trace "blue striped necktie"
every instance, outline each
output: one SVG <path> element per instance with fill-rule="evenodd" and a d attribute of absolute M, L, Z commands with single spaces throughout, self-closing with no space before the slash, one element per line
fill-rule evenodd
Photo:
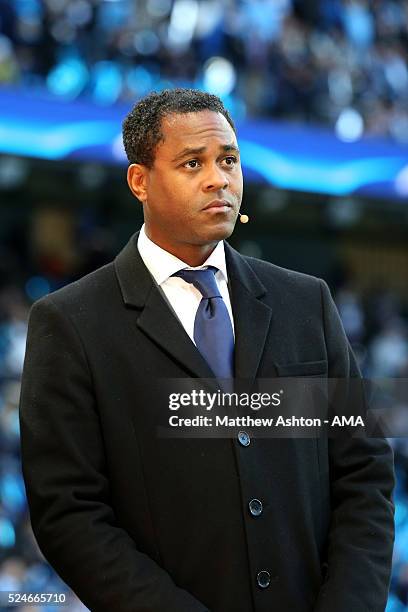
<path fill-rule="evenodd" d="M 231 321 L 226 305 L 220 293 L 215 277 L 216 268 L 211 267 L 207 269 L 193 270 L 181 270 L 173 275 L 180 277 L 188 283 L 192 284 L 200 291 L 202 298 L 197 311 L 194 324 L 194 340 L 198 349 L 218 379 L 232 379 L 234 374 L 234 339 Z"/>

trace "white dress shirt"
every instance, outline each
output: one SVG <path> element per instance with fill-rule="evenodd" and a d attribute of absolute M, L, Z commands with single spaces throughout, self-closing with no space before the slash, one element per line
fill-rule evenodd
<path fill-rule="evenodd" d="M 188 283 L 181 278 L 171 276 L 182 269 L 198 270 L 206 268 L 211 265 L 217 268 L 215 275 L 216 282 L 226 306 L 231 320 L 232 328 L 234 333 L 234 324 L 230 299 L 227 284 L 228 280 L 223 240 L 219 242 L 214 250 L 203 264 L 197 267 L 192 267 L 165 250 L 150 240 L 147 236 L 143 224 L 138 238 L 137 247 L 144 263 L 157 284 L 163 291 L 174 311 L 190 338 L 194 343 L 194 322 L 198 307 L 202 297 L 200 291 L 193 285 Z"/>

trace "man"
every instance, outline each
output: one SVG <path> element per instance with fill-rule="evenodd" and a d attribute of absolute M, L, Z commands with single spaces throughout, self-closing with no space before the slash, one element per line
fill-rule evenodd
<path fill-rule="evenodd" d="M 379 612 L 385 610 L 393 542 L 393 469 L 391 449 L 383 439 L 354 438 L 278 439 L 253 438 L 243 429 L 232 439 L 159 437 L 157 427 L 163 420 L 159 400 L 160 380 L 229 377 L 246 379 L 307 376 L 354 377 L 359 373 L 325 282 L 241 255 L 223 241 L 232 233 L 242 199 L 242 176 L 234 124 L 218 97 L 192 90 L 167 90 L 139 101 L 124 122 L 124 144 L 129 159 L 128 184 L 143 206 L 145 224 L 112 263 L 39 301 L 31 310 L 21 401 L 21 432 L 23 468 L 34 533 L 47 560 L 91 610 L 115 612 Z M 213 284 L 209 296 L 197 280 L 200 274 Z M 203 307 L 211 302 L 212 315 Z"/>

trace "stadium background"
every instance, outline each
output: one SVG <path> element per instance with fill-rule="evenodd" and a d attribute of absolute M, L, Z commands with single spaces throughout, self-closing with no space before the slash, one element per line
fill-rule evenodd
<path fill-rule="evenodd" d="M 127 190 L 123 154 L 116 139 L 98 148 L 91 142 L 59 148 L 67 132 L 48 132 L 50 124 L 69 116 L 68 133 L 83 111 L 103 122 L 115 121 L 118 135 L 121 119 L 136 99 L 153 89 L 188 85 L 220 94 L 248 140 L 243 162 L 246 178 L 243 212 L 250 214 L 250 224 L 238 226 L 230 242 L 240 251 L 325 278 L 333 292 L 348 335 L 366 377 L 408 377 L 408 2 L 404 0 L 307 0 L 223 0 L 0 0 L 0 590 L 69 592 L 42 558 L 30 529 L 19 457 L 18 404 L 28 310 L 33 300 L 109 261 L 142 222 L 141 208 Z M 397 457 L 397 530 L 391 590 L 387 612 L 408 612 L 408 439 L 391 439 Z M 359 162 L 345 173 L 343 164 L 351 158 Z M 73 599 L 70 610 L 85 609 Z"/>

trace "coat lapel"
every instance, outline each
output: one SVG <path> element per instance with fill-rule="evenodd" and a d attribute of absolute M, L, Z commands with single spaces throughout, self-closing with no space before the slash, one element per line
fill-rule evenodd
<path fill-rule="evenodd" d="M 153 286 L 146 302 L 143 310 L 137 322 L 139 328 L 184 368 L 188 372 L 194 377 L 204 378 L 208 379 L 214 376 L 211 370 L 192 341 L 156 286 Z"/>
<path fill-rule="evenodd" d="M 191 340 L 148 271 L 137 249 L 138 232 L 131 237 L 128 243 L 115 259 L 115 269 L 125 305 L 138 311 L 136 323 L 139 329 L 149 337 L 191 376 L 208 379 L 213 377 L 211 370 Z M 271 308 L 259 300 L 267 293 L 265 288 L 244 258 L 225 242 L 225 252 L 228 271 L 235 330 L 235 378 L 254 379 L 262 356 L 272 314 Z"/>
<path fill-rule="evenodd" d="M 234 317 L 235 335 L 235 378 L 240 379 L 253 380 L 256 376 L 261 358 L 264 350 L 265 343 L 271 320 L 272 312 L 271 308 L 260 300 L 266 293 L 266 289 L 247 262 L 241 255 L 225 242 L 225 248 L 230 287 L 232 308 Z"/>
<path fill-rule="evenodd" d="M 213 378 L 213 373 L 191 340 L 148 271 L 137 249 L 137 241 L 138 233 L 136 233 L 115 259 L 115 268 L 125 306 L 136 310 L 136 325 L 144 333 L 185 370 L 191 377 L 208 378 Z"/>

